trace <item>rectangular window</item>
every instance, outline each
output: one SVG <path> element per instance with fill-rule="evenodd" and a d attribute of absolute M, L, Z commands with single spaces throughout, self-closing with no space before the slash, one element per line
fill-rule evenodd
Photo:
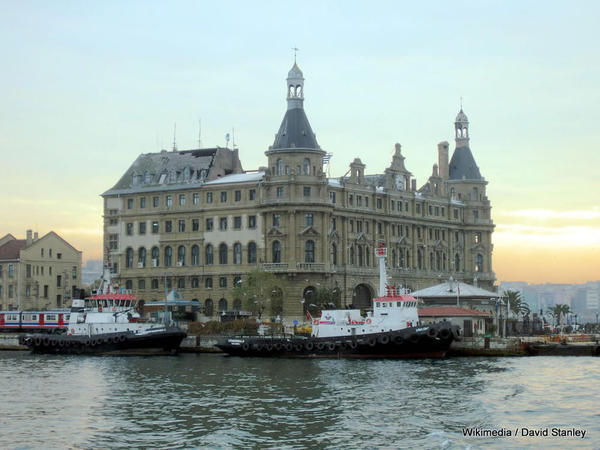
<path fill-rule="evenodd" d="M 227 218 L 225 217 L 221 217 L 220 220 L 219 224 L 220 230 L 226 230 L 227 228 Z"/>
<path fill-rule="evenodd" d="M 127 209 L 133 209 L 134 200 L 132 199 L 128 199 L 127 202 Z"/>
<path fill-rule="evenodd" d="M 141 290 L 145 290 L 145 281 L 144 279 L 140 279 L 138 282 L 138 289 Z"/>
<path fill-rule="evenodd" d="M 221 203 L 226 203 L 227 201 L 227 193 L 226 191 L 222 191 L 220 194 L 220 199 Z"/>
<path fill-rule="evenodd" d="M 284 195 L 284 188 L 282 187 L 277 187 L 277 198 L 282 198 Z"/>
<path fill-rule="evenodd" d="M 109 225 L 116 225 L 118 224 L 118 220 L 116 219 L 111 219 L 113 218 L 109 219 Z"/>
<path fill-rule="evenodd" d="M 380 209 L 382 208 L 382 200 L 381 198 L 377 198 L 376 200 L 377 208 Z"/>
<path fill-rule="evenodd" d="M 237 202 L 241 201 L 241 192 L 240 190 L 236 190 L 234 194 L 235 201 Z"/>
<path fill-rule="evenodd" d="M 331 221 L 332 230 L 336 230 L 336 218 L 332 218 Z"/>
<path fill-rule="evenodd" d="M 75 279 L 77 278 L 77 268 L 78 267 L 74 266 L 72 268 L 72 278 Z"/>
<path fill-rule="evenodd" d="M 367 197 L 365 197 L 365 207 L 369 207 L 369 198 Z"/>
<path fill-rule="evenodd" d="M 436 206 L 435 209 L 435 216 L 439 216 L 439 207 Z"/>
<path fill-rule="evenodd" d="M 156 290 L 159 288 L 159 280 L 155 278 L 151 280 L 151 289 Z"/>
<path fill-rule="evenodd" d="M 362 196 L 358 196 L 357 194 L 356 201 L 357 206 L 362 206 Z"/>
<path fill-rule="evenodd" d="M 48 298 L 49 292 L 49 287 L 48 285 L 44 285 L 43 291 L 44 293 L 44 298 Z"/>
<path fill-rule="evenodd" d="M 212 289 L 213 285 L 213 281 L 212 277 L 209 277 L 205 278 L 205 288 L 210 289 Z"/>
<path fill-rule="evenodd" d="M 213 193 L 211 192 L 207 192 L 206 195 L 206 203 L 208 204 L 212 204 L 213 200 Z"/>
<path fill-rule="evenodd" d="M 353 233 L 354 231 L 354 221 L 352 220 L 350 220 L 349 223 L 350 232 Z"/>
<path fill-rule="evenodd" d="M 13 285 L 9 285 L 8 288 L 9 288 L 8 291 L 9 298 L 11 298 L 12 299 L 14 295 L 14 289 Z"/>
<path fill-rule="evenodd" d="M 280 214 L 273 214 L 273 226 L 275 227 L 279 227 L 280 225 Z"/>
<path fill-rule="evenodd" d="M 198 205 L 199 203 L 199 195 L 198 193 L 194 193 L 193 196 L 193 203 L 194 205 Z"/>
<path fill-rule="evenodd" d="M 184 194 L 180 194 L 179 197 L 179 206 L 185 206 L 186 202 L 186 195 Z"/>
<path fill-rule="evenodd" d="M 133 235 L 133 223 L 127 223 L 126 226 L 126 235 L 130 235 L 129 236 Z"/>
<path fill-rule="evenodd" d="M 391 207 L 391 211 L 394 211 L 395 209 L 395 201 L 392 200 L 390 203 L 392 205 L 390 205 Z"/>
<path fill-rule="evenodd" d="M 382 234 L 382 224 L 378 222 L 377 225 L 377 230 L 378 234 Z"/>
<path fill-rule="evenodd" d="M 109 250 L 118 250 L 118 234 L 109 234 Z"/>
<path fill-rule="evenodd" d="M 227 287 L 227 278 L 225 277 L 220 277 L 219 280 L 219 287 L 223 288 L 226 287 Z"/>
<path fill-rule="evenodd" d="M 172 231 L 172 222 L 171 220 L 167 220 L 166 222 L 165 220 L 165 232 L 167 233 L 171 233 Z"/>
<path fill-rule="evenodd" d="M 251 201 L 256 199 L 256 190 L 254 189 L 250 189 L 249 192 L 249 200 L 251 200 Z"/>
<path fill-rule="evenodd" d="M 32 265 L 28 264 L 26 266 L 26 277 L 31 277 L 31 266 Z"/>
<path fill-rule="evenodd" d="M 416 204 L 416 213 L 419 214 L 421 213 L 421 206 L 420 204 Z"/>
<path fill-rule="evenodd" d="M 353 205 L 354 201 L 354 197 L 351 193 L 349 196 L 349 201 L 348 199 L 349 205 Z"/>
<path fill-rule="evenodd" d="M 458 219 L 458 209 L 454 209 L 453 211 L 453 215 L 454 219 Z"/>
<path fill-rule="evenodd" d="M 430 204 L 428 207 L 428 212 L 430 216 L 433 215 L 433 208 Z"/>
<path fill-rule="evenodd" d="M 152 234 L 158 234 L 159 232 L 159 222 L 157 221 L 153 221 L 152 224 Z"/>
<path fill-rule="evenodd" d="M 311 195 L 311 187 L 307 186 L 306 185 L 303 189 L 303 193 L 304 197 L 310 197 Z"/>
<path fill-rule="evenodd" d="M 146 199 L 145 197 L 141 197 L 140 200 L 140 209 L 145 209 L 146 207 Z"/>
<path fill-rule="evenodd" d="M 330 191 L 329 195 L 330 197 L 330 202 L 334 204 L 336 203 L 336 192 Z"/>
<path fill-rule="evenodd" d="M 199 230 L 199 219 L 192 219 L 192 231 L 194 232 L 198 232 Z"/>
<path fill-rule="evenodd" d="M 57 259 L 62 259 L 62 253 L 57 253 Z"/>
<path fill-rule="evenodd" d="M 178 223 L 178 231 L 181 232 L 185 232 L 185 220 L 179 220 Z"/>
<path fill-rule="evenodd" d="M 473 217 L 476 221 L 479 217 L 479 212 L 478 210 L 474 210 L 473 213 Z"/>
<path fill-rule="evenodd" d="M 441 207 L 441 216 L 444 217 L 445 217 L 445 207 Z"/>
<path fill-rule="evenodd" d="M 57 288 L 61 288 L 62 286 L 62 277 L 61 275 L 57 275 L 56 279 L 57 281 L 57 285 L 56 283 Z"/>
<path fill-rule="evenodd" d="M 358 221 L 358 219 L 356 223 L 357 227 L 357 231 L 358 233 L 362 232 L 362 221 Z"/>
<path fill-rule="evenodd" d="M 146 222 L 139 222 L 138 227 L 139 225 L 139 233 L 140 235 L 144 235 L 146 232 Z"/>
<path fill-rule="evenodd" d="M 237 230 L 241 229 L 241 225 L 242 219 L 241 221 L 241 216 L 235 216 L 234 219 L 234 229 L 238 229 Z"/>
<path fill-rule="evenodd" d="M 206 231 L 212 231 L 213 229 L 213 219 L 211 218 L 207 218 L 206 221 Z"/>
<path fill-rule="evenodd" d="M 152 204 L 153 202 L 153 207 L 156 208 L 159 206 L 159 198 L 158 196 L 154 196 L 153 199 Z"/>
<path fill-rule="evenodd" d="M 248 216 L 248 228 L 252 229 L 256 228 L 256 216 L 254 215 L 250 215 L 252 216 Z"/>
<path fill-rule="evenodd" d="M 474 237 L 474 242 L 476 243 L 480 243 L 482 238 L 482 233 L 480 232 L 475 232 Z"/>
<path fill-rule="evenodd" d="M 172 205 L 172 197 L 171 195 L 167 195 L 166 198 L 166 205 L 167 207 L 171 207 Z"/>

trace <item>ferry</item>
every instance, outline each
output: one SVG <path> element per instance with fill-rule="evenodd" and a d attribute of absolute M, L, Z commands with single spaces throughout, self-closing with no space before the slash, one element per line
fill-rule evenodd
<path fill-rule="evenodd" d="M 240 336 L 222 339 L 216 346 L 226 353 L 234 356 L 286 357 L 340 357 L 363 358 L 439 358 L 445 356 L 453 340 L 460 340 L 460 329 L 446 321 L 434 324 L 423 325 L 419 322 L 418 309 L 419 301 L 403 288 L 388 285 L 385 262 L 387 255 L 387 249 L 381 246 L 375 250 L 379 263 L 379 296 L 374 298 L 372 310 L 363 316 L 359 309 L 323 310 L 320 317 L 312 320 L 311 337 L 294 336 L 290 337 L 254 337 Z"/>
<path fill-rule="evenodd" d="M 176 327 L 170 326 L 166 323 L 154 323 L 143 321 L 138 312 L 138 300 L 130 293 L 124 292 L 112 286 L 109 265 L 106 263 L 99 291 L 87 299 L 73 299 L 65 334 L 59 335 L 31 334 L 20 337 L 20 344 L 28 346 L 33 353 L 72 354 L 176 354 L 186 333 Z"/>

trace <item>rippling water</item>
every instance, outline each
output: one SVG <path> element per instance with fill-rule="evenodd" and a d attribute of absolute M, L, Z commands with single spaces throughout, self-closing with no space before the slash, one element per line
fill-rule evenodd
<path fill-rule="evenodd" d="M 0 421 L 0 448 L 188 448 L 192 447 L 213 448 L 411 448 L 521 448 L 530 446 L 600 448 L 600 358 L 570 357 L 508 358 L 460 358 L 441 360 L 329 360 L 247 359 L 217 355 L 181 355 L 177 357 L 99 357 L 31 355 L 19 352 L 0 352 L 0 394 L 2 399 Z M 467 437 L 461 431 L 467 427 L 486 429 L 514 428 L 548 429 L 555 427 L 585 429 L 586 439 L 571 437 Z"/>

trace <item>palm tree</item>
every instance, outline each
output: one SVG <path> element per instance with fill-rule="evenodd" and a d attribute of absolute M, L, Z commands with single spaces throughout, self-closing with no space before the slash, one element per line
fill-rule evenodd
<path fill-rule="evenodd" d="M 516 315 L 526 315 L 530 313 L 530 309 L 528 304 L 522 300 L 521 295 L 518 291 L 510 290 L 504 292 L 504 300 L 509 302 L 510 308 L 514 313 Z"/>
<path fill-rule="evenodd" d="M 560 327 L 561 323 L 561 316 L 565 317 L 571 312 L 570 309 L 569 305 L 563 304 L 558 304 L 553 307 L 549 308 L 550 313 L 554 316 L 557 321 L 557 323 Z"/>

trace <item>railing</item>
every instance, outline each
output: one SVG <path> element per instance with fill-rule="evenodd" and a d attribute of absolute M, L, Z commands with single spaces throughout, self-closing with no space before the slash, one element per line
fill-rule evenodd
<path fill-rule="evenodd" d="M 325 264 L 323 263 L 305 263 L 297 262 L 296 265 L 296 269 L 301 271 L 314 272 L 323 272 L 325 269 Z"/>
<path fill-rule="evenodd" d="M 288 270 L 288 263 L 263 263 L 262 266 L 264 271 L 269 272 L 283 272 Z"/>

